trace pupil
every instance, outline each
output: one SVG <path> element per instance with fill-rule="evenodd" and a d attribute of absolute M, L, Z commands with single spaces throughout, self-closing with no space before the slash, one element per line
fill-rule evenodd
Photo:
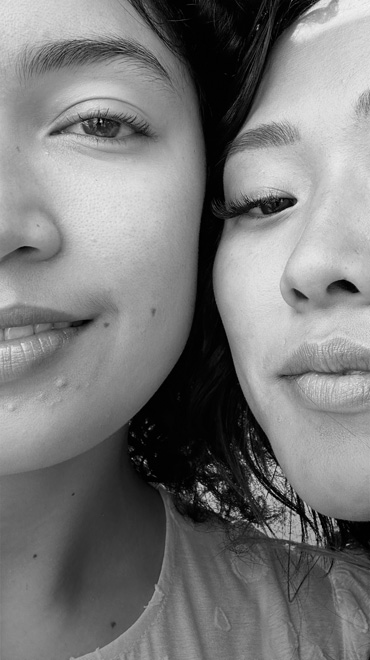
<path fill-rule="evenodd" d="M 82 123 L 85 133 L 99 137 L 115 137 L 118 133 L 120 127 L 119 123 L 113 120 L 102 118 L 97 117 L 86 120 Z"/>
<path fill-rule="evenodd" d="M 272 214 L 282 210 L 286 208 L 290 205 L 290 200 L 286 198 L 281 198 L 269 201 L 261 204 L 261 209 L 262 213 L 267 214 Z"/>

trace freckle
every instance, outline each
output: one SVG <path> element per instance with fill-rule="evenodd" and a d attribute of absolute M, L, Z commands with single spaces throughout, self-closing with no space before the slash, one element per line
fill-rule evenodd
<path fill-rule="evenodd" d="M 156 313 L 156 308 L 152 308 L 151 311 L 152 316 L 154 317 Z"/>
<path fill-rule="evenodd" d="M 39 555 L 35 554 L 33 556 L 34 559 L 38 557 L 37 556 Z"/>
<path fill-rule="evenodd" d="M 114 621 L 112 621 L 110 625 L 111 625 L 111 628 L 114 628 L 116 626 L 116 622 Z"/>
<path fill-rule="evenodd" d="M 17 144 L 16 148 L 17 152 L 21 153 L 21 150 L 19 146 Z"/>
<path fill-rule="evenodd" d="M 75 496 L 75 492 L 74 491 L 71 495 L 71 496 Z"/>
<path fill-rule="evenodd" d="M 58 389 L 59 389 L 63 388 L 67 386 L 67 381 L 65 378 L 61 377 L 55 380 L 55 384 Z"/>
<path fill-rule="evenodd" d="M 110 323 L 109 322 L 105 322 L 104 325 L 105 329 L 106 328 L 110 326 Z"/>

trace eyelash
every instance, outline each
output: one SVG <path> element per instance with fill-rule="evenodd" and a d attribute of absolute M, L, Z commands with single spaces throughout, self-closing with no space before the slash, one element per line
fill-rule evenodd
<path fill-rule="evenodd" d="M 85 122 L 91 119 L 105 119 L 127 125 L 132 127 L 136 135 L 147 137 L 156 137 L 146 120 L 141 119 L 137 116 L 132 114 L 116 112 L 109 109 L 98 109 L 83 113 L 78 113 L 74 116 L 66 116 L 63 122 L 63 126 L 51 134 L 68 134 L 63 132 L 74 124 Z M 91 135 L 71 134 L 78 138 L 94 140 L 99 144 L 103 143 L 116 144 L 121 144 L 133 135 L 131 135 L 120 138 L 108 137 L 100 137 Z"/>
<path fill-rule="evenodd" d="M 294 206 L 297 200 L 274 193 L 271 193 L 267 195 L 252 197 L 243 194 L 239 200 L 231 202 L 226 202 L 219 200 L 214 200 L 212 203 L 212 210 L 215 217 L 224 221 L 243 215 L 247 215 L 252 209 L 262 205 L 271 204 L 280 200 L 288 200 L 293 203 L 289 206 Z M 283 212 L 284 208 L 282 211 L 278 211 L 274 213 L 266 214 L 267 217 Z M 258 217 L 263 217 L 262 215 Z"/>

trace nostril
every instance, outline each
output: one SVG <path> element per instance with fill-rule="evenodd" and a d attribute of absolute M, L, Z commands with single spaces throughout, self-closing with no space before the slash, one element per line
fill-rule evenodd
<path fill-rule="evenodd" d="M 352 293 L 358 293 L 359 291 L 357 287 L 351 282 L 343 279 L 344 280 L 339 280 L 334 282 L 327 287 L 328 294 L 329 293 L 335 293 L 341 291 L 346 291 Z"/>
<path fill-rule="evenodd" d="M 34 250 L 35 249 L 29 246 L 21 246 L 18 248 L 18 252 L 27 253 Z"/>
<path fill-rule="evenodd" d="M 295 296 L 300 300 L 307 300 L 308 298 L 307 296 L 302 293 L 302 292 L 297 289 L 294 288 L 292 289 Z"/>

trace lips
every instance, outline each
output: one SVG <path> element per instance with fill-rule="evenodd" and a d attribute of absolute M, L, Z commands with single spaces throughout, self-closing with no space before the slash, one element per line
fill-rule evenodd
<path fill-rule="evenodd" d="M 64 329 L 68 327 L 77 327 L 83 324 L 83 321 L 77 321 L 75 322 L 41 323 L 33 325 L 26 325 L 4 328 L 0 328 L 0 342 L 5 341 L 11 341 L 17 339 L 19 339 L 33 335 L 38 335 L 39 333 L 51 330 L 57 330 Z"/>
<path fill-rule="evenodd" d="M 327 412 L 346 413 L 360 412 L 370 407 L 370 350 L 363 346 L 343 338 L 335 338 L 329 342 L 321 344 L 304 344 L 290 356 L 283 366 L 280 376 L 293 390 L 306 407 Z"/>
<path fill-rule="evenodd" d="M 311 372 L 326 374 L 332 374 L 343 375 L 353 372 L 370 372 L 370 349 L 344 338 L 336 338 L 324 344 L 312 343 L 306 343 L 300 346 L 288 359 L 284 364 L 281 371 L 281 376 L 296 376 Z"/>
<path fill-rule="evenodd" d="M 0 309 L 0 328 L 4 329 L 12 327 L 18 327 L 48 323 L 59 323 L 63 322 L 72 323 L 81 321 L 81 317 L 77 316 L 73 313 L 57 310 L 51 308 L 37 307 L 23 305 L 21 306 Z"/>
<path fill-rule="evenodd" d="M 0 310 L 0 383 L 4 384 L 18 379 L 30 374 L 35 369 L 46 363 L 58 352 L 71 344 L 89 324 L 90 319 L 82 320 L 67 312 L 43 308 L 21 306 Z"/>

